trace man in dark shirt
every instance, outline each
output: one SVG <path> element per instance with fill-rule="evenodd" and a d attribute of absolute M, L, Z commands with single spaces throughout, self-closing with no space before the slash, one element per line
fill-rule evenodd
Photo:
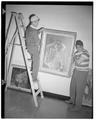
<path fill-rule="evenodd" d="M 37 29 L 39 22 L 40 18 L 39 20 L 39 17 L 34 14 L 33 14 L 29 16 L 29 24 L 26 29 L 25 34 L 26 41 L 25 42 L 27 49 L 30 54 L 32 58 L 32 66 L 31 64 L 32 70 L 32 74 L 33 80 L 37 80 L 38 73 L 39 67 L 39 57 L 40 43 L 39 35 L 40 33 L 43 29 Z"/>

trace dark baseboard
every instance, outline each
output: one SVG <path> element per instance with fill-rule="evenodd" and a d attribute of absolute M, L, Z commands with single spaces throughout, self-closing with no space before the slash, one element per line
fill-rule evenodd
<path fill-rule="evenodd" d="M 44 97 L 46 97 L 56 99 L 66 101 L 64 100 L 69 100 L 71 98 L 68 96 L 60 95 L 56 94 L 43 91 Z M 90 108 L 90 106 L 85 105 L 81 105 L 89 108 Z M 91 108 L 92 108 L 93 107 L 91 107 Z"/>
<path fill-rule="evenodd" d="M 60 95 L 56 94 L 47 92 L 44 91 L 43 93 L 45 97 L 56 99 L 63 100 L 69 100 L 70 98 L 71 97 Z"/>

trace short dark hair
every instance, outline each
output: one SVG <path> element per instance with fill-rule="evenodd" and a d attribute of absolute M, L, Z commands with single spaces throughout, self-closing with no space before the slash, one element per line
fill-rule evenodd
<path fill-rule="evenodd" d="M 29 16 L 29 20 L 31 23 L 31 17 L 36 16 L 36 14 L 32 14 Z"/>
<path fill-rule="evenodd" d="M 78 45 L 83 46 L 83 42 L 81 40 L 77 40 L 76 43 L 76 47 Z"/>

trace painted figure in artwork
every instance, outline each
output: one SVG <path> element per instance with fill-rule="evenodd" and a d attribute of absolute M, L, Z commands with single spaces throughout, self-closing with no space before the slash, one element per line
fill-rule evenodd
<path fill-rule="evenodd" d="M 62 71 L 63 72 L 65 68 L 66 62 L 66 45 L 65 47 L 64 43 L 60 42 L 62 41 L 56 40 L 55 42 L 51 43 L 46 46 L 46 50 L 45 55 L 44 62 L 48 68 L 52 69 L 50 70 Z"/>

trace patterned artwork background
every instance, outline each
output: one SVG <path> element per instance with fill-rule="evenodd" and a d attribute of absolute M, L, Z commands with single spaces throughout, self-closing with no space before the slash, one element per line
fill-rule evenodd
<path fill-rule="evenodd" d="M 12 71 L 11 84 L 12 85 L 18 87 L 29 89 L 30 89 L 30 85 L 27 73 L 28 72 L 24 69 L 20 68 L 16 68 L 14 67 Z"/>

